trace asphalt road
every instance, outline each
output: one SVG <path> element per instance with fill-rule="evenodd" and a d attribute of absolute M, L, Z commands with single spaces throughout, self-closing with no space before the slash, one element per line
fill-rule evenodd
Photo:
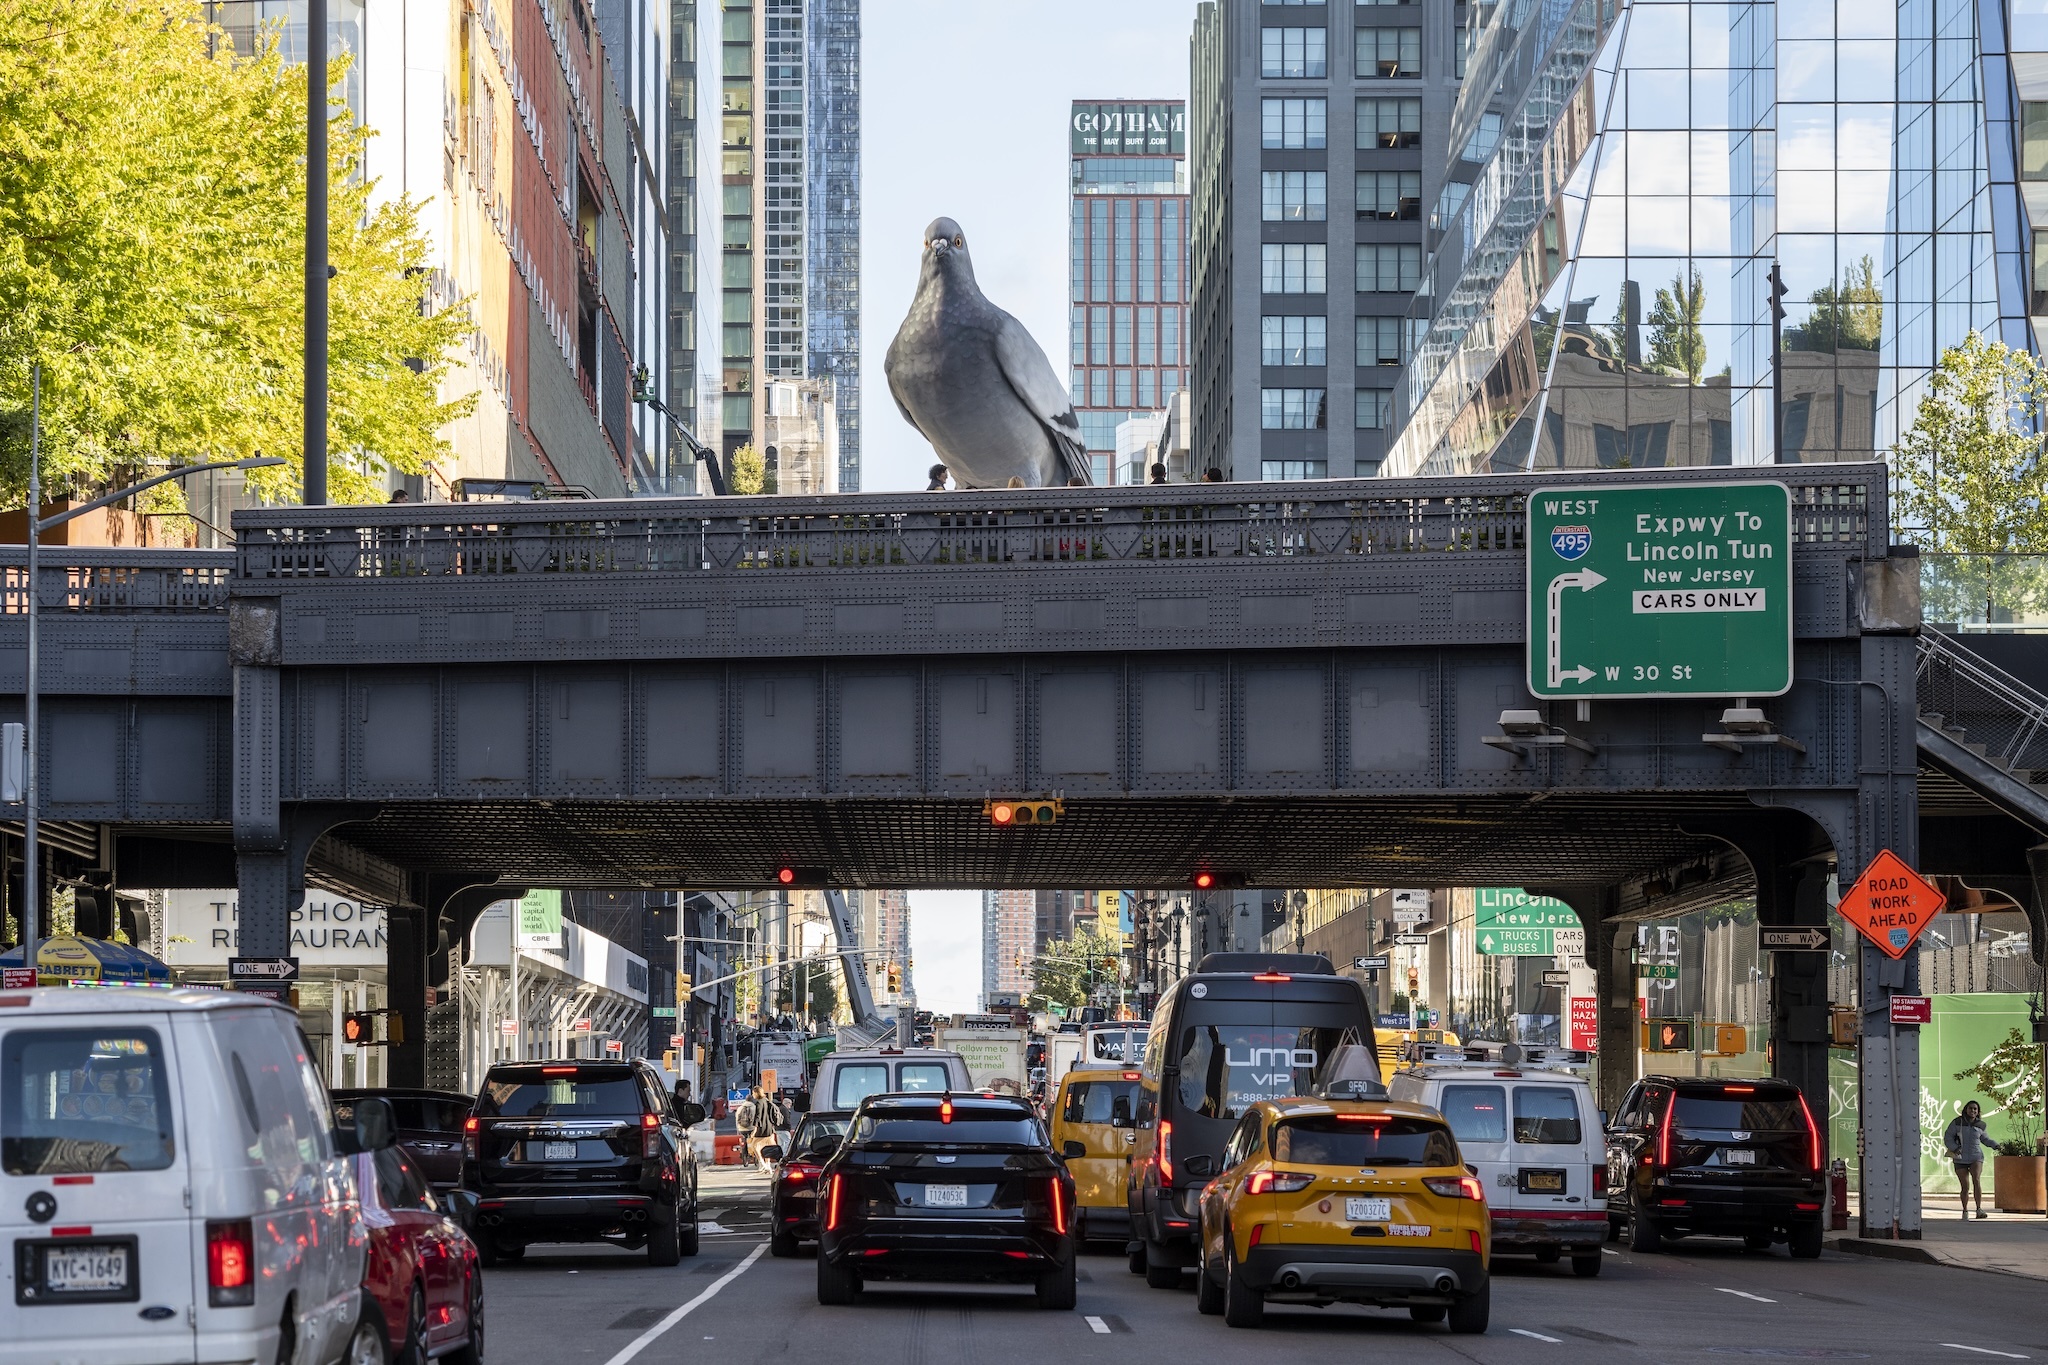
<path fill-rule="evenodd" d="M 1196 1313 L 1191 1278 L 1180 1292 L 1155 1291 L 1127 1272 L 1122 1254 L 1091 1254 L 1082 1263 L 1079 1308 L 1072 1313 L 1036 1310 L 1028 1291 L 879 1285 L 850 1308 L 817 1305 L 812 1259 L 778 1260 L 766 1255 L 763 1181 L 707 1171 L 705 1208 L 716 1215 L 699 1256 L 672 1270 L 651 1270 L 643 1257 L 604 1247 L 536 1247 L 521 1264 L 487 1271 L 488 1358 L 493 1365 L 625 1365 L 843 1363 L 942 1365 L 1000 1360 L 1009 1365 L 1220 1359 L 1219 1352 L 1285 1352 L 1289 1362 L 1417 1361 L 1575 1365 L 1578 1360 L 1724 1362 L 1734 1358 L 1931 1362 L 2048 1361 L 2048 1320 L 2041 1281 L 1830 1253 L 1817 1262 L 1791 1262 L 1781 1247 L 1766 1257 L 1720 1240 L 1686 1241 L 1677 1252 L 1637 1256 L 1611 1245 L 1597 1280 L 1514 1259 L 1496 1264 L 1490 1332 L 1465 1338 L 1388 1311 L 1274 1307 L 1261 1330 L 1238 1331 Z"/>

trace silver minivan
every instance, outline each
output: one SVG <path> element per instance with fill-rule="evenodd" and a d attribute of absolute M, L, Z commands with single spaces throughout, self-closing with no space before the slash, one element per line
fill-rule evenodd
<path fill-rule="evenodd" d="M 5 1241 L 10 1320 L 0 1339 L 0 1364 L 13 1365 L 135 1365 L 204 1361 L 325 1365 L 340 1358 L 382 1360 L 382 1343 L 355 1340 L 382 1327 L 366 1316 L 361 1287 L 367 1238 L 347 1158 L 338 1151 L 325 1092 L 294 1012 L 248 993 L 135 988 L 67 989 L 0 990 L 0 1241 Z"/>
<path fill-rule="evenodd" d="M 913 1047 L 909 1049 L 866 1049 L 829 1053 L 821 1061 L 804 1108 L 828 1111 L 853 1111 L 868 1095 L 901 1092 L 924 1093 L 963 1092 L 975 1089 L 963 1057 L 956 1051 Z"/>
<path fill-rule="evenodd" d="M 1576 1275 L 1597 1276 L 1602 1267 L 1602 1245 L 1607 1237 L 1605 1139 L 1601 1120 L 1586 1077 L 1572 1068 L 1587 1064 L 1587 1054 L 1495 1042 L 1464 1047 L 1420 1045 L 1416 1064 L 1395 1073 L 1389 1083 L 1390 1097 L 1436 1108 L 1447 1121 L 1466 1160 L 1483 1183 L 1492 1218 L 1492 1251 L 1495 1256 L 1527 1255 L 1549 1264 L 1568 1257 Z"/>

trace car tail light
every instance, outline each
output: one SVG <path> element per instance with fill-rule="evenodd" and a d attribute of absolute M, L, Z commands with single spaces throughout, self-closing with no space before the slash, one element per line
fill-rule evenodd
<path fill-rule="evenodd" d="M 1246 1181 L 1246 1193 L 1253 1195 L 1272 1193 L 1292 1193 L 1307 1188 L 1315 1179 L 1313 1173 L 1261 1170 L 1253 1173 Z"/>
<path fill-rule="evenodd" d="M 1171 1121 L 1161 1118 L 1158 1123 L 1157 1158 L 1162 1181 L 1170 1185 L 1174 1178 L 1171 1148 L 1172 1126 Z"/>
<path fill-rule="evenodd" d="M 1063 1183 L 1057 1175 L 1050 1179 L 1049 1198 L 1055 1232 L 1064 1236 L 1067 1230 L 1067 1220 Z"/>
<path fill-rule="evenodd" d="M 212 1221 L 207 1224 L 208 1303 L 212 1307 L 250 1306 L 254 1303 L 253 1233 L 251 1220 Z"/>
<path fill-rule="evenodd" d="M 1252 979 L 1256 981 L 1273 983 L 1291 981 L 1291 975 L 1276 973 L 1259 973 L 1254 975 Z"/>
<path fill-rule="evenodd" d="M 1756 1087 L 1745 1085 L 1731 1085 L 1724 1086 L 1726 1094 L 1741 1094 L 1746 1095 L 1754 1093 Z"/>
<path fill-rule="evenodd" d="M 844 1174 L 840 1173 L 831 1178 L 828 1196 L 825 1226 L 827 1230 L 837 1230 L 841 1224 L 842 1213 Z"/>
<path fill-rule="evenodd" d="M 1596 1195 L 1605 1195 L 1607 1182 L 1607 1171 L 1604 1164 L 1595 1164 L 1592 1169 L 1592 1193 Z"/>
<path fill-rule="evenodd" d="M 1668 1100 L 1666 1110 L 1659 1131 L 1657 1165 L 1669 1169 L 1671 1162 L 1671 1142 L 1676 1096 L 1675 1091 Z"/>
<path fill-rule="evenodd" d="M 1141 1079 L 1141 1073 L 1137 1071 L 1126 1071 L 1122 1073 L 1122 1079 L 1129 1081 L 1135 1081 Z"/>
<path fill-rule="evenodd" d="M 1481 1235 L 1476 1229 L 1468 1229 L 1468 1234 L 1470 1249 L 1473 1253 L 1482 1253 Z"/>
<path fill-rule="evenodd" d="M 1376 1126 L 1383 1126 L 1391 1121 L 1392 1116 L 1383 1114 L 1339 1114 L 1335 1116 L 1339 1122 L 1360 1123 Z"/>
<path fill-rule="evenodd" d="M 1425 1177 L 1422 1182 L 1431 1192 L 1443 1197 L 1484 1201 L 1484 1190 L 1480 1181 L 1474 1176 L 1467 1175 L 1455 1177 Z"/>
<path fill-rule="evenodd" d="M 660 1119 L 656 1114 L 647 1113 L 642 1116 L 642 1145 L 641 1154 L 644 1159 L 652 1159 L 660 1156 L 661 1146 Z"/>
<path fill-rule="evenodd" d="M 1259 1246 L 1262 1238 L 1264 1223 L 1253 1223 L 1248 1242 L 1248 1248 L 1255 1248 Z"/>
<path fill-rule="evenodd" d="M 802 1184 L 818 1176 L 822 1168 L 814 1165 L 800 1163 L 787 1166 L 782 1176 L 786 1184 Z"/>
<path fill-rule="evenodd" d="M 940 1116 L 942 1124 L 949 1124 L 953 1121 L 954 1107 L 952 1101 L 948 1098 L 941 1101 Z"/>
<path fill-rule="evenodd" d="M 543 1066 L 540 1074 L 547 1075 L 575 1075 L 578 1069 L 573 1066 Z"/>
<path fill-rule="evenodd" d="M 483 1145 L 477 1134 L 477 1122 L 472 1117 L 462 1120 L 462 1154 L 471 1160 L 475 1161 Z"/>
<path fill-rule="evenodd" d="M 1803 1092 L 1799 1096 L 1803 1116 L 1808 1130 L 1809 1142 L 1810 1167 L 1817 1172 L 1823 1167 L 1822 1137 Z"/>

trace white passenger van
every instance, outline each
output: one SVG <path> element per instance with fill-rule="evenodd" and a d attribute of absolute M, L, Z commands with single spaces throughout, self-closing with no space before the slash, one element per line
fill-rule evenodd
<path fill-rule="evenodd" d="M 1584 1073 L 1589 1054 L 1564 1049 L 1480 1042 L 1461 1047 L 1411 1044 L 1412 1065 L 1394 1074 L 1388 1086 L 1392 1098 L 1425 1105 L 1443 1113 L 1466 1160 L 1482 1180 L 1491 1212 L 1493 1255 L 1532 1255 L 1545 1264 L 1569 1257 L 1575 1275 L 1598 1276 L 1607 1235 L 1605 1138 L 1600 1116 Z"/>
<path fill-rule="evenodd" d="M 0 1362 L 16 1365 L 150 1365 L 177 1362 L 326 1365 L 343 1357 L 382 1360 L 381 1346 L 351 1349 L 358 1332 L 382 1330 L 365 1312 L 361 1290 L 367 1242 L 347 1158 L 338 1153 L 325 1094 L 294 1012 L 250 994 L 130 988 L 0 990 L 0 1242 L 5 1242 L 7 1325 L 0 1332 Z M 389 1107 L 359 1103 L 354 1145 L 387 1145 L 391 1135 Z"/>

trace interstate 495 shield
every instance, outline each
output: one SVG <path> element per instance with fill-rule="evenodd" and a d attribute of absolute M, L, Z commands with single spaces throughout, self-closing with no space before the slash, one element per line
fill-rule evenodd
<path fill-rule="evenodd" d="M 1785 484 L 1744 479 L 1722 483 L 1671 483 L 1541 488 L 1528 494 L 1527 660 L 1529 689 L 1538 698 L 1773 697 L 1789 690 L 1792 680 L 1791 497 Z"/>

